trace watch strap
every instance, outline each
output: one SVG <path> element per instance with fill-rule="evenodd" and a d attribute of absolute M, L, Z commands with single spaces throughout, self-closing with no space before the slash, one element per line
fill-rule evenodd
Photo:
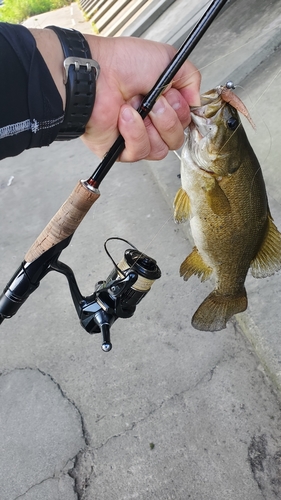
<path fill-rule="evenodd" d="M 92 59 L 91 52 L 87 41 L 81 33 L 73 29 L 62 28 L 55 26 L 47 26 L 46 28 L 51 29 L 55 32 L 60 41 L 64 55 L 64 83 L 66 87 L 66 102 L 64 119 L 56 140 L 69 140 L 78 137 L 84 133 L 85 127 L 89 120 L 94 106 L 96 90 L 96 80 L 98 76 L 100 67 L 98 63 Z"/>

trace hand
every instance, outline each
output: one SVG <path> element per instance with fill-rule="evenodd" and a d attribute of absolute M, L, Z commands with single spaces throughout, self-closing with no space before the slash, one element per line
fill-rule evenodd
<path fill-rule="evenodd" d="M 101 158 L 108 151 L 120 132 L 125 140 L 125 149 L 119 159 L 123 161 L 137 161 L 144 158 L 155 160 L 164 158 L 170 149 L 177 149 L 182 145 L 184 138 L 183 130 L 187 127 L 190 122 L 189 105 L 200 105 L 200 72 L 189 62 L 185 62 L 175 77 L 173 82 L 158 100 L 147 118 L 143 121 L 136 110 L 142 99 L 151 89 L 176 52 L 172 46 L 137 38 L 123 37 L 108 38 L 94 35 L 84 35 L 89 44 L 93 59 L 97 60 L 101 67 L 101 71 L 97 83 L 96 100 L 92 115 L 82 138 L 85 144 Z M 65 105 L 66 94 L 63 82 L 63 52 L 57 36 L 52 30 L 44 29 L 31 29 L 39 49 L 51 73 Z"/>
<path fill-rule="evenodd" d="M 158 160 L 164 158 L 167 154 L 169 149 L 177 149 L 182 145 L 184 138 L 184 130 L 190 122 L 190 116 L 189 105 L 200 105 L 200 72 L 189 62 L 185 63 L 176 75 L 173 82 L 157 101 L 149 115 L 144 121 L 136 111 L 144 95 L 148 93 L 171 60 L 176 51 L 172 46 L 135 38 L 108 38 L 91 35 L 84 35 L 90 46 L 92 57 L 99 62 L 101 69 L 97 84 L 96 100 L 92 115 L 82 139 L 87 146 L 100 157 L 104 156 L 120 133 L 124 138 L 126 147 L 119 159 L 123 161 L 133 162 L 142 159 Z"/>

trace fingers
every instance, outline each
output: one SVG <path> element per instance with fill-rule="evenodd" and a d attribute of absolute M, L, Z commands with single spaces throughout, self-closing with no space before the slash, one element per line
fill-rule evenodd
<path fill-rule="evenodd" d="M 124 137 L 125 143 L 125 150 L 120 156 L 119 160 L 125 162 L 134 162 L 142 159 L 155 160 L 161 160 L 167 155 L 169 150 L 179 149 L 184 141 L 184 130 L 190 122 L 190 113 L 188 104 L 180 91 L 174 88 L 170 88 L 158 99 L 148 117 L 146 117 L 144 121 L 136 111 L 141 102 L 141 96 L 136 96 L 128 103 L 121 105 L 116 129 L 104 126 L 106 124 L 111 112 L 110 108 L 106 111 L 103 109 L 99 119 L 99 129 L 96 131 L 96 119 L 88 124 L 82 139 L 86 145 L 101 157 L 109 150 L 119 133 Z M 94 139 L 99 133 L 99 139 L 98 146 Z"/>
<path fill-rule="evenodd" d="M 182 145 L 183 137 L 183 129 L 187 127 L 190 122 L 190 113 L 188 104 L 179 92 L 175 89 L 171 89 L 163 95 L 157 101 L 149 115 L 154 126 L 158 131 L 163 141 L 167 144 L 169 149 L 177 149 Z"/>
<path fill-rule="evenodd" d="M 126 162 L 133 162 L 148 157 L 150 150 L 150 143 L 143 120 L 134 108 L 129 105 L 124 105 L 121 109 L 119 117 L 118 126 L 119 130 L 125 141 L 125 150 L 120 156 L 119 160 Z"/>
<path fill-rule="evenodd" d="M 200 93 L 201 75 L 199 71 L 190 61 L 186 61 L 182 67 L 176 75 L 173 82 L 173 87 L 179 90 L 184 98 L 190 106 L 199 106 L 201 102 L 200 99 Z"/>
<path fill-rule="evenodd" d="M 158 99 L 148 117 L 143 121 L 140 116 L 133 107 L 127 104 L 122 107 L 119 117 L 118 127 L 125 140 L 126 149 L 120 157 L 120 161 L 137 161 L 141 159 L 149 159 L 156 160 L 163 159 L 167 154 L 169 150 L 177 149 L 182 145 L 184 138 L 183 129 L 190 123 L 190 117 L 189 108 L 185 100 L 180 93 L 176 89 L 171 89 Z M 134 108 L 136 104 L 134 101 Z"/>

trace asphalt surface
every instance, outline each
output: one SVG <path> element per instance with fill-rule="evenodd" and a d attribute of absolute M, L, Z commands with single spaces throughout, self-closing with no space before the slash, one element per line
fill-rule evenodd
<path fill-rule="evenodd" d="M 102 246 L 107 237 L 115 236 L 124 237 L 156 260 L 163 273 L 131 319 L 119 320 L 112 327 L 112 352 L 102 353 L 100 335 L 89 335 L 80 327 L 65 277 L 56 273 L 49 274 L 12 320 L 5 320 L 1 326 L 0 345 L 0 500 L 132 500 L 225 500 L 274 500 L 281 497 L 280 464 L 281 449 L 280 378 L 281 355 L 279 338 L 280 310 L 278 296 L 280 289 L 280 274 L 264 280 L 246 279 L 250 308 L 230 322 L 226 330 L 218 333 L 198 332 L 191 327 L 190 320 L 195 309 L 212 287 L 194 278 L 185 284 L 178 275 L 179 265 L 192 248 L 188 225 L 176 226 L 172 218 L 171 203 L 179 184 L 179 162 L 172 152 L 168 158 L 158 163 L 116 164 L 101 186 L 101 195 L 77 231 L 69 247 L 62 253 L 61 260 L 73 268 L 83 295 L 92 293 L 95 283 L 106 278 L 113 267 Z M 219 18 L 192 56 L 203 73 L 202 91 L 234 74 L 257 125 L 256 135 L 246 128 L 260 158 L 268 190 L 271 209 L 277 225 L 281 228 L 280 204 L 279 123 L 280 54 L 277 43 L 281 8 L 281 1 L 269 2 L 236 0 Z M 76 139 L 68 144 L 55 143 L 46 149 L 26 151 L 18 157 L 2 161 L 0 170 L 1 252 L 1 289 L 6 284 L 20 263 L 29 247 L 81 178 L 87 178 L 99 161 Z M 111 241 L 110 250 L 117 263 L 121 259 L 126 245 Z M 46 25 L 62 18 L 54 12 L 54 20 L 47 19 Z M 178 1 L 171 8 L 178 8 Z"/>
<path fill-rule="evenodd" d="M 43 28 L 49 25 L 56 25 L 65 28 L 73 28 L 84 33 L 92 34 L 93 32 L 92 26 L 90 21 L 88 21 L 86 16 L 84 15 L 77 2 L 73 2 L 70 6 L 66 6 L 60 9 L 42 14 L 36 16 L 32 16 L 23 23 L 26 27 L 31 28 Z"/>

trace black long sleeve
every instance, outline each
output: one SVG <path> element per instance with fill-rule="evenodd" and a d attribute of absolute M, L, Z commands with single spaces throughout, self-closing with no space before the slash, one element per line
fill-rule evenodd
<path fill-rule="evenodd" d="M 20 154 L 24 149 L 46 146 L 55 140 L 64 117 L 61 97 L 45 62 L 36 46 L 35 40 L 28 29 L 20 25 L 13 25 L 5 23 L 0 23 L 0 65 L 1 69 L 0 88 L 0 159 Z"/>

